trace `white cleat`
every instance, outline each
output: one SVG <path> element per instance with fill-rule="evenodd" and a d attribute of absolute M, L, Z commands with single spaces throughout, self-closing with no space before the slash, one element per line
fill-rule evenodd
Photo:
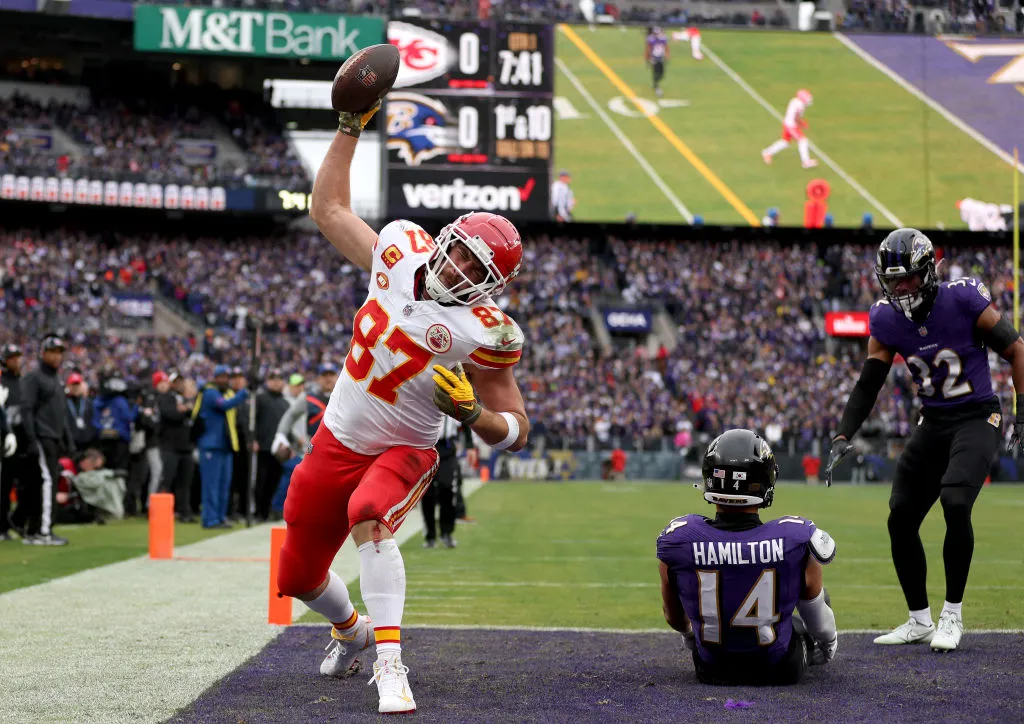
<path fill-rule="evenodd" d="M 888 633 L 874 639 L 874 644 L 889 645 L 927 643 L 931 642 L 936 630 L 935 625 L 924 626 L 911 617 L 907 622 Z"/>
<path fill-rule="evenodd" d="M 377 683 L 379 701 L 378 712 L 382 714 L 407 714 L 415 712 L 416 706 L 408 681 L 407 676 L 409 669 L 403 665 L 400 654 L 388 656 L 382 654 L 373 665 L 374 673 L 368 684 Z"/>
<path fill-rule="evenodd" d="M 942 612 L 940 616 L 936 631 L 931 641 L 931 650 L 937 652 L 949 652 L 958 648 L 964 629 L 961 617 L 951 612 Z"/>
<path fill-rule="evenodd" d="M 374 642 L 374 636 L 372 624 L 368 616 L 361 615 L 355 632 L 349 637 L 342 636 L 335 628 L 331 628 L 332 642 L 326 647 L 329 653 L 320 665 L 320 674 L 337 678 L 346 678 L 358 672 L 361 667 L 358 657 L 361 652 L 373 653 L 370 649 Z"/>
<path fill-rule="evenodd" d="M 772 165 L 772 155 L 766 152 L 767 151 L 762 151 L 761 154 L 763 160 L 766 165 Z"/>
<path fill-rule="evenodd" d="M 817 167 L 819 164 L 818 160 L 813 159 L 809 159 L 808 161 L 802 163 L 803 168 L 808 169 Z"/>

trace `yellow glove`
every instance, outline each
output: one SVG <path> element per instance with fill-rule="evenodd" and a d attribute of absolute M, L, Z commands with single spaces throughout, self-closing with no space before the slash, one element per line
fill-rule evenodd
<path fill-rule="evenodd" d="M 381 109 L 381 100 L 379 99 L 368 109 L 361 112 L 339 112 L 339 131 L 354 138 L 358 138 L 362 131 L 372 118 Z"/>
<path fill-rule="evenodd" d="M 460 362 L 453 371 L 448 369 L 441 365 L 434 365 L 434 404 L 445 414 L 467 425 L 471 425 L 480 417 L 483 408 L 476 399 L 475 392 Z"/>

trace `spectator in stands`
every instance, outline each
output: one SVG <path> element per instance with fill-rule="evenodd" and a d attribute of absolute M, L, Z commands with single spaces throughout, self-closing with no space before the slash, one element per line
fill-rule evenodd
<path fill-rule="evenodd" d="M 218 365 L 214 371 L 213 381 L 205 385 L 197 402 L 198 409 L 193 411 L 193 417 L 202 420 L 203 430 L 197 443 L 202 489 L 202 524 L 204 528 L 230 528 L 227 518 L 233 468 L 233 455 L 240 450 L 237 410 L 248 398 L 245 376 L 231 377 L 228 365 Z"/>

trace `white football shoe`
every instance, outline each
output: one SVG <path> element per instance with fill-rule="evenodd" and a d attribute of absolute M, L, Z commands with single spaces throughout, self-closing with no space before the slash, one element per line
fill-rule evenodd
<path fill-rule="evenodd" d="M 400 654 L 380 655 L 374 663 L 374 673 L 368 684 L 377 683 L 379 701 L 378 712 L 382 714 L 406 714 L 415 712 L 416 706 L 408 681 L 407 676 L 409 671 L 408 667 L 403 665 Z"/>
<path fill-rule="evenodd" d="M 874 644 L 889 645 L 927 643 L 931 642 L 936 630 L 934 625 L 923 626 L 913 618 L 910 618 L 907 622 L 888 633 L 874 639 Z"/>
<path fill-rule="evenodd" d="M 949 652 L 957 649 L 962 637 L 964 627 L 961 617 L 951 612 L 943 611 L 940 615 L 936 631 L 931 641 L 931 650 L 937 652 Z"/>
<path fill-rule="evenodd" d="M 372 625 L 368 616 L 360 615 L 355 631 L 348 637 L 341 635 L 335 628 L 331 629 L 332 640 L 326 648 L 330 652 L 320 665 L 320 674 L 337 678 L 345 678 L 358 672 L 361 667 L 358 657 L 360 653 L 366 651 L 368 656 L 371 652 L 370 648 L 374 643 L 374 634 Z"/>

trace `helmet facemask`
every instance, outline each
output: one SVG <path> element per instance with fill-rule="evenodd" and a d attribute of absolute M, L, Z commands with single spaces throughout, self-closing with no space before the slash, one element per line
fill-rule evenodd
<path fill-rule="evenodd" d="M 928 314 L 934 301 L 938 286 L 937 270 L 934 261 L 930 261 L 921 267 L 907 271 L 903 266 L 888 267 L 883 270 L 876 268 L 876 275 L 887 300 L 910 320 L 919 323 L 924 321 Z M 917 276 L 921 281 L 914 291 L 898 293 L 897 288 L 902 280 Z"/>
<path fill-rule="evenodd" d="M 503 291 L 509 280 L 502 275 L 494 263 L 494 251 L 478 236 L 470 236 L 464 232 L 457 222 L 444 228 L 438 236 L 434 253 L 427 265 L 424 282 L 426 291 L 432 299 L 443 304 L 471 305 L 478 302 L 483 298 L 496 295 Z M 485 271 L 483 279 L 476 282 L 460 269 L 453 256 L 456 245 L 461 245 L 470 256 L 476 259 Z M 442 279 L 442 271 L 449 265 L 457 280 L 449 287 Z"/>

